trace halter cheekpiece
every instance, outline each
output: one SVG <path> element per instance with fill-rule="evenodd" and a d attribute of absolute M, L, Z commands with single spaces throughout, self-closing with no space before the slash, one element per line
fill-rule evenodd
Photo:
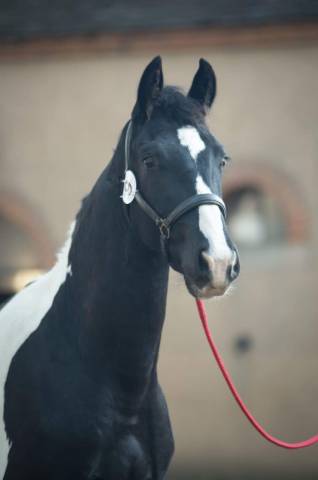
<path fill-rule="evenodd" d="M 161 217 L 149 204 L 142 196 L 138 189 L 136 178 L 134 174 L 129 168 L 129 158 L 132 123 L 130 120 L 126 131 L 125 144 L 125 174 L 123 182 L 123 192 L 121 197 L 126 206 L 136 200 L 141 208 L 155 223 L 158 227 L 161 235 L 164 240 L 169 239 L 171 227 L 179 218 L 187 212 L 201 205 L 210 204 L 218 206 L 220 209 L 224 218 L 226 218 L 226 207 L 221 197 L 213 193 L 203 194 L 197 194 L 190 197 L 182 202 L 166 217 Z"/>

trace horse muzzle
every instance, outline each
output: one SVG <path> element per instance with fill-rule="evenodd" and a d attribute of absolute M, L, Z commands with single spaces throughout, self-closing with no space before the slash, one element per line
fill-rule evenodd
<path fill-rule="evenodd" d="M 205 251 L 201 252 L 200 263 L 200 271 L 196 277 L 192 277 L 184 275 L 186 285 L 190 293 L 196 298 L 210 298 L 223 295 L 228 289 L 231 283 L 238 277 L 240 269 L 239 257 L 235 249 L 234 251 L 233 249 L 231 257 L 221 258 L 214 258 Z"/>

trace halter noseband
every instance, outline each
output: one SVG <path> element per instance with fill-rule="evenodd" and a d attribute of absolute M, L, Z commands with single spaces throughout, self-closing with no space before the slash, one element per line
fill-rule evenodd
<path fill-rule="evenodd" d="M 226 207 L 221 197 L 213 193 L 203 194 L 197 194 L 190 197 L 182 202 L 166 217 L 161 217 L 149 204 L 138 191 L 135 177 L 133 173 L 129 168 L 129 151 L 131 136 L 131 129 L 132 123 L 130 120 L 126 131 L 125 144 L 125 177 L 123 181 L 124 187 L 122 198 L 125 204 L 129 204 L 135 199 L 141 208 L 155 223 L 158 227 L 161 235 L 164 240 L 169 239 L 171 227 L 179 218 L 187 212 L 201 205 L 211 204 L 219 207 L 224 218 L 226 218 Z"/>

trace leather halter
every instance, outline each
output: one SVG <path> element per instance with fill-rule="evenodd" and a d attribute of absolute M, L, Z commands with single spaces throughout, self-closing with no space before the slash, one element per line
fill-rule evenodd
<path fill-rule="evenodd" d="M 213 193 L 193 195 L 182 202 L 165 217 L 161 217 L 149 204 L 143 197 L 138 189 L 137 189 L 134 197 L 141 208 L 155 223 L 158 227 L 161 235 L 164 240 L 168 240 L 170 236 L 170 232 L 171 228 L 182 215 L 191 210 L 199 206 L 208 204 L 215 205 L 219 207 L 224 218 L 226 218 L 226 207 L 224 202 L 221 197 Z M 132 121 L 130 120 L 126 131 L 125 144 L 125 175 L 129 168 L 129 156 L 130 152 L 129 150 L 131 137 Z"/>

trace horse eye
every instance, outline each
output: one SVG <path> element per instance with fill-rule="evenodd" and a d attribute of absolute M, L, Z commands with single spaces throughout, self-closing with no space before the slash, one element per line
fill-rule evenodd
<path fill-rule="evenodd" d="M 148 168 L 153 168 L 155 166 L 155 162 L 154 158 L 150 157 L 147 157 L 143 159 L 143 161 L 144 165 Z"/>
<path fill-rule="evenodd" d="M 220 163 L 220 167 L 223 168 L 225 167 L 227 163 L 231 160 L 229 156 L 225 154 Z"/>

